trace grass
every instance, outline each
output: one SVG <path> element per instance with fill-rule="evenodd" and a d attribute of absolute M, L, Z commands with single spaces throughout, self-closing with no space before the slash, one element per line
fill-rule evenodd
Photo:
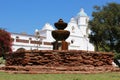
<path fill-rule="evenodd" d="M 106 73 L 92 74 L 12 74 L 1 72 L 0 73 L 0 80 L 120 80 L 120 73 Z"/>

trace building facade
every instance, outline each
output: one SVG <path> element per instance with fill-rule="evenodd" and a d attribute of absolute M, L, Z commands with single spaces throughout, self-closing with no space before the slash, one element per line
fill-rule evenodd
<path fill-rule="evenodd" d="M 51 33 L 54 29 L 55 30 L 53 26 L 51 24 L 47 23 L 46 23 L 41 30 L 37 30 L 36 28 L 35 33 L 34 35 L 21 34 L 15 33 L 11 33 L 11 36 L 13 41 L 13 45 L 12 47 L 13 51 L 15 51 L 21 48 L 23 48 L 27 50 L 39 49 L 40 50 L 52 50 L 53 48 L 52 44 L 51 43 L 55 41 L 52 36 Z M 70 35 L 68 39 L 66 40 L 69 44 L 69 50 L 81 50 L 94 51 L 94 47 L 89 41 L 88 34 L 89 36 L 90 31 L 88 27 L 88 24 L 89 18 L 85 12 L 84 13 L 84 9 L 81 9 L 79 13 L 74 17 L 71 18 L 69 24 L 68 22 L 68 27 L 67 25 L 66 30 L 70 31 Z"/>

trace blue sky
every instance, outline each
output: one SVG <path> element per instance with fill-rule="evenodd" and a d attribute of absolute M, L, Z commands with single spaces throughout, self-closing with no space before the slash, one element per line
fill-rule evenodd
<path fill-rule="evenodd" d="M 76 16 L 76 15 L 80 10 L 80 8 L 84 8 L 84 9 L 87 14 L 87 15 L 91 17 L 93 10 L 93 6 L 97 5 L 100 6 L 106 5 L 107 3 L 112 2 L 120 3 L 120 0 L 0 0 L 0 28 L 3 28 L 10 32 L 18 33 L 25 32 L 29 34 L 33 34 L 35 29 L 41 29 L 44 25 L 46 23 L 51 23 L 49 24 L 53 25 L 55 24 L 53 23 L 58 21 L 58 19 L 62 18 L 65 22 L 69 22 L 71 17 Z"/>

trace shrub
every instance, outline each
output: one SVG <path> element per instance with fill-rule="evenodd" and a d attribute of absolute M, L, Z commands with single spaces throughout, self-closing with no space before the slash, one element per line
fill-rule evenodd
<path fill-rule="evenodd" d="M 5 59 L 2 58 L 4 57 L 0 57 L 0 64 L 5 64 Z"/>
<path fill-rule="evenodd" d="M 114 58 L 115 59 L 120 59 L 120 53 L 115 53 Z"/>
<path fill-rule="evenodd" d="M 0 29 L 0 58 L 2 55 L 4 59 L 4 53 L 9 52 L 11 52 L 12 51 L 11 46 L 12 46 L 12 42 L 10 33 L 4 30 L 5 29 Z"/>

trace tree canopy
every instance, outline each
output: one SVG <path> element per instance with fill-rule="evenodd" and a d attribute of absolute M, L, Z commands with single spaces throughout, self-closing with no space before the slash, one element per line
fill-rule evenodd
<path fill-rule="evenodd" d="M 11 37 L 9 32 L 5 31 L 4 29 L 0 29 L 0 56 L 3 56 L 4 58 L 4 53 L 12 51 L 11 47 L 12 45 Z"/>
<path fill-rule="evenodd" d="M 113 51 L 120 52 L 120 4 L 114 3 L 108 3 L 107 5 L 100 7 L 101 6 L 96 6 L 94 7 L 95 11 L 92 13 L 92 17 L 93 17 L 91 21 L 90 19 L 89 26 L 91 30 L 91 34 L 89 36 L 91 44 L 92 42 L 95 45 L 96 51 Z"/>

